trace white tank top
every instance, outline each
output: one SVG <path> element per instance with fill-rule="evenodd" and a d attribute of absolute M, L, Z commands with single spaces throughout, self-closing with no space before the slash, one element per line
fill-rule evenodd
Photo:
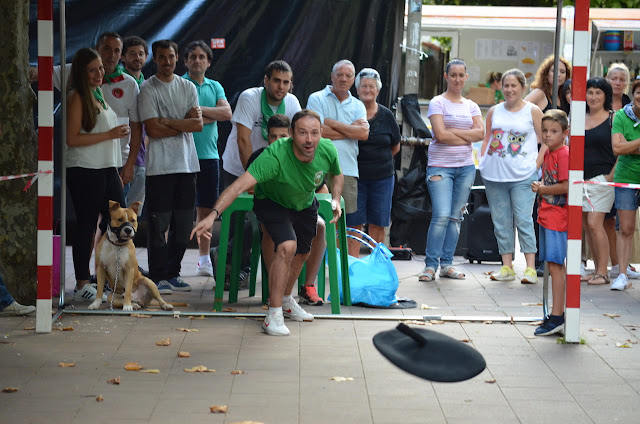
<path fill-rule="evenodd" d="M 536 161 L 538 153 L 537 144 L 537 138 L 532 118 L 532 103 L 526 102 L 525 106 L 517 112 L 510 112 L 504 107 L 505 103 L 498 104 L 494 109 L 490 129 L 491 135 L 479 167 L 482 177 L 490 181 L 501 182 L 511 182 L 524 180 L 536 171 Z"/>
<path fill-rule="evenodd" d="M 88 146 L 80 146 L 72 147 L 66 146 L 66 167 L 79 167 L 93 169 L 99 169 L 122 166 L 122 161 L 121 148 L 119 139 L 111 139 Z M 117 115 L 110 106 L 106 110 L 101 108 L 99 113 L 96 118 L 96 124 L 90 134 L 102 133 L 108 131 L 117 125 Z M 80 133 L 87 133 L 82 128 Z"/>

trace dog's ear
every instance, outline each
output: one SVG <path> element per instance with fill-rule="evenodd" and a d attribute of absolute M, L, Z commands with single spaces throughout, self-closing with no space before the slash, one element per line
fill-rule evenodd
<path fill-rule="evenodd" d="M 120 208 L 121 207 L 119 203 L 111 200 L 109 200 L 109 211 L 112 212 Z"/>
<path fill-rule="evenodd" d="M 137 201 L 133 203 L 130 208 L 138 215 L 139 214 L 139 210 L 142 204 L 140 201 Z"/>

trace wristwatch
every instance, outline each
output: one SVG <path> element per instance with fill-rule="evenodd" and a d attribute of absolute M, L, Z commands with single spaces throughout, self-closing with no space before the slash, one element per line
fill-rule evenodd
<path fill-rule="evenodd" d="M 337 210 L 339 207 L 340 206 L 338 201 L 334 199 L 331 202 L 331 206 L 332 210 Z"/>

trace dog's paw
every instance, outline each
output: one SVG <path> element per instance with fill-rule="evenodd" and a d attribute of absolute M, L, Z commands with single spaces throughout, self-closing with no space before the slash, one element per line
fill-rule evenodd
<path fill-rule="evenodd" d="M 173 305 L 172 305 L 168 303 L 165 303 L 161 305 L 161 308 L 164 310 L 173 310 Z"/>
<path fill-rule="evenodd" d="M 123 305 L 123 310 L 126 311 L 133 311 L 134 308 L 133 307 L 131 304 L 127 305 L 125 305 L 127 304 Z"/>
<path fill-rule="evenodd" d="M 141 305 L 137 303 L 133 303 L 132 305 L 134 310 L 141 310 L 142 308 L 142 306 Z"/>
<path fill-rule="evenodd" d="M 99 309 L 100 306 L 102 302 L 101 299 L 97 299 L 88 306 L 88 309 L 91 310 L 95 310 Z"/>

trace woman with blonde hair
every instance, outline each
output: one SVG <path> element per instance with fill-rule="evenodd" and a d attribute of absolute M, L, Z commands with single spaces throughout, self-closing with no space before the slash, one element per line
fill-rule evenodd
<path fill-rule="evenodd" d="M 609 68 L 606 77 L 607 82 L 611 85 L 613 94 L 612 108 L 614 112 L 619 110 L 631 101 L 630 97 L 626 94 L 628 89 L 630 78 L 630 71 L 624 63 L 612 63 Z"/>
<path fill-rule="evenodd" d="M 543 113 L 552 108 L 554 69 L 554 63 L 555 59 L 552 54 L 543 61 L 536 74 L 535 80 L 531 85 L 532 91 L 526 96 L 524 100 L 528 101 L 538 106 Z M 565 58 L 559 57 L 558 87 L 558 105 L 560 102 L 561 90 L 563 85 L 566 80 L 571 78 L 571 74 L 572 70 L 571 65 Z"/>

